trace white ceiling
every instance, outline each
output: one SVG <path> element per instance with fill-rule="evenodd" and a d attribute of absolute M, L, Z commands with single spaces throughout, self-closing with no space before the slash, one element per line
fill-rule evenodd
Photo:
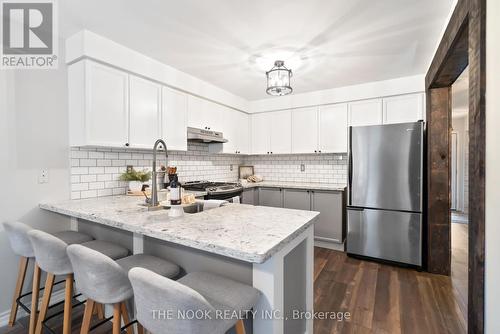
<path fill-rule="evenodd" d="M 285 57 L 285 65 L 290 64 L 294 73 L 292 84 L 295 93 L 299 93 L 425 73 L 429 64 L 453 2 L 449 0 L 292 0 L 285 1 L 267 0 L 106 0 L 59 0 L 60 20 L 60 32 L 65 38 L 82 29 L 87 29 L 213 84 L 249 100 L 265 99 L 265 61 L 272 61 L 278 57 Z"/>

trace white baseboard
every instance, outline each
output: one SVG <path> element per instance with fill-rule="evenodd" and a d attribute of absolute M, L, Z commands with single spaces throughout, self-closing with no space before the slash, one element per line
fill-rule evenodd
<path fill-rule="evenodd" d="M 59 289 L 61 290 L 53 291 L 51 298 L 51 305 L 59 302 L 65 299 L 65 289 Z M 8 325 L 8 323 L 10 315 L 10 307 L 9 309 L 2 312 L 0 312 L 0 327 L 3 327 Z M 21 319 L 23 317 L 27 316 L 27 313 L 20 306 L 18 309 L 17 319 Z M 25 304 L 29 307 L 31 307 L 31 300 Z M 40 296 L 39 305 L 41 304 L 41 300 L 42 298 Z M 43 291 L 40 293 L 43 294 Z"/>
<path fill-rule="evenodd" d="M 344 243 L 329 242 L 316 239 L 314 243 L 315 246 L 318 247 L 325 248 L 338 251 L 344 252 Z"/>

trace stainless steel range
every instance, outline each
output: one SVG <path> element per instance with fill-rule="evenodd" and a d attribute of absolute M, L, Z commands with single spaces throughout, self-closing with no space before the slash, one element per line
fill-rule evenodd
<path fill-rule="evenodd" d="M 189 182 L 182 183 L 182 187 L 187 190 L 198 191 L 206 191 L 207 193 L 204 199 L 218 199 L 227 200 L 231 201 L 235 196 L 241 196 L 243 189 L 240 183 L 221 182 L 199 181 L 193 181 Z"/>

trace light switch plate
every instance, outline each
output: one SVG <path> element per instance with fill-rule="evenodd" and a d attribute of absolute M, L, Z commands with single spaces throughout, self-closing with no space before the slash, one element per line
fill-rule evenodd
<path fill-rule="evenodd" d="M 49 182 L 49 174 L 47 169 L 42 169 L 39 174 L 38 181 L 39 184 L 44 184 Z"/>

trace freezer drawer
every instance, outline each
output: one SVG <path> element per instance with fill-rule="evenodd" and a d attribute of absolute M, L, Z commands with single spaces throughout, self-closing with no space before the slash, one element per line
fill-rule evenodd
<path fill-rule="evenodd" d="M 348 227 L 347 242 L 347 253 L 365 256 L 420 266 L 422 265 L 422 215 L 417 213 L 364 209 L 359 209 L 347 208 Z"/>

